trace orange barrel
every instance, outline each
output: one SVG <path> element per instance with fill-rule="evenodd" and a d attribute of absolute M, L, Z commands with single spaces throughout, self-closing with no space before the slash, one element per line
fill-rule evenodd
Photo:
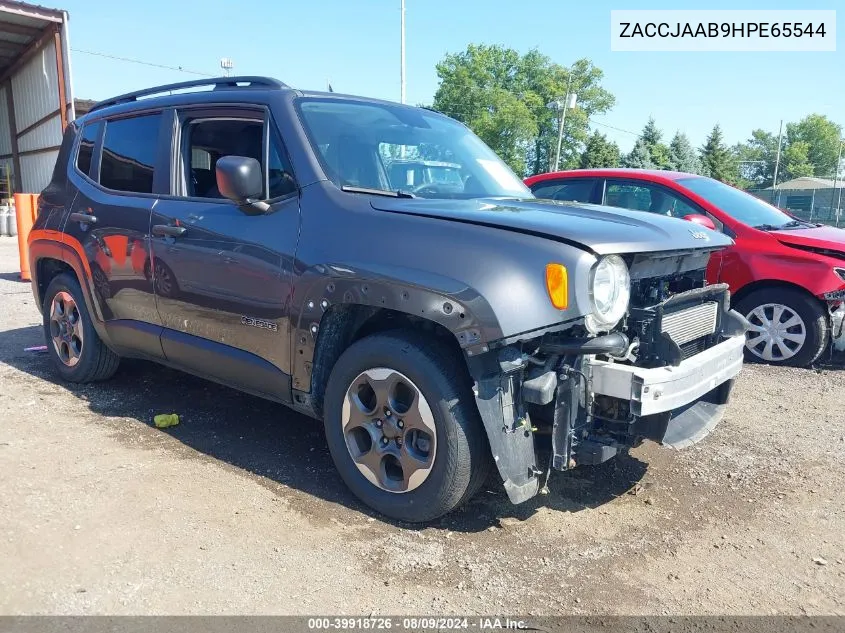
<path fill-rule="evenodd" d="M 28 281 L 31 279 L 30 274 L 27 239 L 34 222 L 34 215 L 32 207 L 33 198 L 32 194 L 23 194 L 15 193 L 14 195 L 16 216 L 17 234 L 19 250 L 20 274 L 21 280 Z"/>
<path fill-rule="evenodd" d="M 31 211 L 33 226 L 38 216 L 38 205 L 40 194 L 30 194 L 31 198 Z"/>

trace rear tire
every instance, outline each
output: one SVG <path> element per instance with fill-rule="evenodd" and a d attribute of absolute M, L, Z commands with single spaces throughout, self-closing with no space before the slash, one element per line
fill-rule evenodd
<path fill-rule="evenodd" d="M 828 316 L 821 302 L 810 295 L 799 290 L 787 288 L 767 288 L 754 291 L 737 302 L 736 308 L 751 324 L 747 337 L 745 360 L 787 366 L 806 367 L 817 361 L 831 340 Z"/>
<path fill-rule="evenodd" d="M 62 273 L 53 279 L 47 289 L 42 310 L 43 314 L 43 324 L 48 352 L 59 375 L 66 381 L 77 383 L 86 383 L 106 380 L 112 377 L 118 368 L 120 358 L 103 343 L 97 334 L 86 306 L 81 288 L 75 276 L 68 273 Z"/>
<path fill-rule="evenodd" d="M 475 404 L 468 377 L 463 370 L 463 359 L 443 343 L 410 331 L 396 331 L 367 337 L 353 344 L 339 358 L 328 381 L 324 404 L 324 421 L 328 445 L 335 464 L 344 482 L 361 501 L 387 517 L 408 522 L 431 521 L 453 510 L 477 493 L 489 474 L 491 459 L 485 431 Z M 421 481 L 412 485 L 404 465 L 389 453 L 399 439 L 397 456 L 412 451 L 413 412 L 406 409 L 408 422 L 403 424 L 403 406 L 385 406 L 379 393 L 396 394 L 396 383 L 407 393 L 417 391 L 407 401 L 423 402 L 435 434 L 423 443 L 430 451 L 430 463 Z M 362 398 L 366 403 L 362 411 L 353 409 Z M 390 473 L 400 473 L 391 480 Z M 363 466 L 365 461 L 374 467 Z"/>

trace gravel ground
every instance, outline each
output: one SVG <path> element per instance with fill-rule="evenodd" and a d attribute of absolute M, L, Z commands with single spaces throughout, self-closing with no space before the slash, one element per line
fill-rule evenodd
<path fill-rule="evenodd" d="M 488 613 L 553 614 L 845 614 L 845 475 L 845 416 L 842 403 L 845 373 L 833 365 L 815 370 L 777 369 L 753 364 L 744 368 L 726 418 L 706 440 L 680 453 L 645 443 L 626 458 L 552 477 L 551 494 L 516 507 L 492 484 L 465 508 L 423 529 L 384 522 L 354 500 L 335 473 L 320 429 L 309 420 L 273 404 L 151 364 L 125 361 L 114 380 L 97 386 L 75 386 L 59 383 L 43 354 L 22 351 L 44 340 L 29 285 L 18 282 L 16 240 L 0 237 L 0 543 L 0 614 L 319 614 Z M 164 432 L 151 425 L 154 413 L 179 412 L 183 423 Z"/>

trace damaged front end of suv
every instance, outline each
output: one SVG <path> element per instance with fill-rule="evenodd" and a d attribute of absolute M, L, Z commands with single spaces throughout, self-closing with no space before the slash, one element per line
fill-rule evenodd
<path fill-rule="evenodd" d="M 704 272 L 710 255 L 719 245 L 711 247 L 597 256 L 586 281 L 589 304 L 582 317 L 541 334 L 513 337 L 497 348 L 468 359 L 474 381 L 476 401 L 485 424 L 493 455 L 511 502 L 520 503 L 545 490 L 551 470 L 563 471 L 582 465 L 596 465 L 648 440 L 681 449 L 704 438 L 722 418 L 735 378 L 742 366 L 747 321 L 731 308 L 727 285 L 707 285 Z M 556 290 L 567 283 L 565 266 L 549 265 L 546 278 L 550 300 L 554 303 Z M 548 460 L 539 445 L 549 446 L 549 436 L 551 448 Z"/>

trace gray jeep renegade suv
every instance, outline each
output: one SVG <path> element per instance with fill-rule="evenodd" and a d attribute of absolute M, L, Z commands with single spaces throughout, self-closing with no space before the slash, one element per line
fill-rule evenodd
<path fill-rule="evenodd" d="M 729 308 L 727 287 L 705 284 L 704 271 L 710 253 L 731 243 L 728 238 L 682 221 L 610 208 L 537 200 L 499 158 L 462 124 L 429 110 L 356 97 L 298 91 L 270 78 L 234 77 L 169 85 L 111 98 L 68 126 L 51 182 L 41 195 L 37 222 L 29 238 L 33 290 L 41 310 L 49 352 L 61 377 L 74 382 L 105 380 L 115 372 L 120 356 L 148 359 L 279 402 L 324 422 L 329 450 L 344 481 L 359 498 L 389 518 L 425 522 L 450 511 L 475 494 L 494 465 L 512 502 L 519 503 L 544 490 L 550 471 L 600 463 L 647 439 L 678 447 L 698 441 L 719 421 L 742 361 L 745 321 Z M 448 164 L 455 173 L 446 181 L 413 178 L 394 165 L 425 161 Z"/>

